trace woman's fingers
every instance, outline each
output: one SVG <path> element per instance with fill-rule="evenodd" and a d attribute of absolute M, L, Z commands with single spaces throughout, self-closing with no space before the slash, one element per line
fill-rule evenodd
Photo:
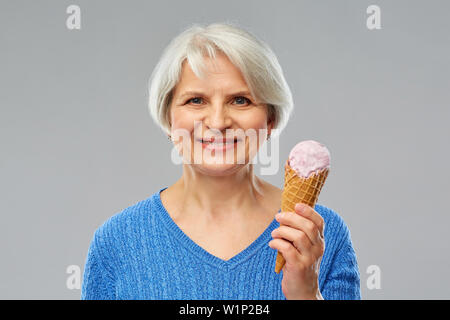
<path fill-rule="evenodd" d="M 297 203 L 295 206 L 295 212 L 299 214 L 305 218 L 311 221 L 315 224 L 319 231 L 322 238 L 323 238 L 324 233 L 323 235 L 325 225 L 324 224 L 324 220 L 321 215 L 316 212 L 313 208 L 305 204 L 301 203 Z"/>
<path fill-rule="evenodd" d="M 280 227 L 272 231 L 272 238 L 281 238 L 290 241 L 298 251 L 302 254 L 306 254 L 310 251 L 313 244 L 312 243 L 307 235 L 303 231 L 287 226 L 280 226 Z"/>
<path fill-rule="evenodd" d="M 278 238 L 274 239 L 269 242 L 269 247 L 276 250 L 280 251 L 284 258 L 286 262 L 286 264 L 289 264 L 293 266 L 298 265 L 301 261 L 300 256 L 301 256 L 298 251 L 293 245 L 293 244 L 286 240 Z"/>
<path fill-rule="evenodd" d="M 312 244 L 316 244 L 321 241 L 321 237 L 320 232 L 317 226 L 310 220 L 296 213 L 292 212 L 282 212 L 277 214 L 276 218 L 278 222 L 282 225 L 286 225 L 293 228 L 300 230 L 305 233 L 308 237 Z"/>

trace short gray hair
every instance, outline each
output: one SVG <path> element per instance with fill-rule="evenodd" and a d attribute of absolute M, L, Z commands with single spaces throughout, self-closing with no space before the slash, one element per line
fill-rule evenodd
<path fill-rule="evenodd" d="M 171 41 L 164 51 L 150 78 L 148 107 L 152 118 L 163 130 L 166 134 L 170 134 L 169 110 L 174 88 L 179 81 L 183 62 L 186 58 L 197 77 L 202 78 L 205 66 L 203 58 L 205 54 L 214 59 L 217 50 L 225 54 L 228 58 L 241 72 L 252 96 L 260 102 L 268 105 L 268 116 L 274 123 L 274 133 L 280 133 L 286 125 L 293 108 L 293 101 L 290 89 L 284 77 L 282 69 L 276 56 L 267 44 L 250 33 L 230 22 L 224 23 L 214 23 L 206 26 L 196 23 L 192 25 Z"/>

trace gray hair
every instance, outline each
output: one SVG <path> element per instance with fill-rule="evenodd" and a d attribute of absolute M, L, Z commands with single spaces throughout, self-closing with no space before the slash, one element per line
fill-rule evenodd
<path fill-rule="evenodd" d="M 171 41 L 164 51 L 150 78 L 151 83 L 149 87 L 149 108 L 150 114 L 155 123 L 161 127 L 166 134 L 170 134 L 169 109 L 174 88 L 178 83 L 183 63 L 186 58 L 197 78 L 203 78 L 205 67 L 203 58 L 206 54 L 211 58 L 215 58 L 217 50 L 225 54 L 228 58 L 241 72 L 253 97 L 268 106 L 268 116 L 273 122 L 274 134 L 280 133 L 286 125 L 293 108 L 293 102 L 292 95 L 276 56 L 267 44 L 253 35 L 232 23 L 215 23 L 205 26 L 195 23 L 188 28 Z"/>

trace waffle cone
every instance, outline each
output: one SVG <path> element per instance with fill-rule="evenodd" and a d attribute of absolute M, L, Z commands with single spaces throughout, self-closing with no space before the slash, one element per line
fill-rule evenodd
<path fill-rule="evenodd" d="M 296 172 L 289 166 L 288 161 L 286 161 L 285 168 L 285 173 L 284 186 L 282 194 L 281 207 L 281 211 L 287 211 L 294 212 L 296 203 L 300 202 L 306 204 L 311 207 L 314 208 L 323 185 L 329 173 L 329 168 L 324 169 L 313 174 L 306 178 L 298 176 Z M 285 264 L 285 260 L 281 253 L 278 251 L 276 259 L 275 272 L 279 273 Z"/>

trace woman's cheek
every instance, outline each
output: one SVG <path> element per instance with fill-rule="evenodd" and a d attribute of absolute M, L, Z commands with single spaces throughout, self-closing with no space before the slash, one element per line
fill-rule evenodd
<path fill-rule="evenodd" d="M 172 122 L 171 123 L 171 131 L 177 134 L 176 131 L 183 131 L 183 135 L 187 132 L 191 133 L 193 132 L 194 122 L 188 114 L 181 112 L 172 112 L 171 115 Z"/>
<path fill-rule="evenodd" d="M 178 112 L 171 112 L 171 131 L 172 141 L 176 148 L 177 148 L 178 154 L 182 157 L 184 162 L 188 163 L 192 162 L 192 136 L 194 129 L 194 120 L 189 113 L 177 111 Z"/>

